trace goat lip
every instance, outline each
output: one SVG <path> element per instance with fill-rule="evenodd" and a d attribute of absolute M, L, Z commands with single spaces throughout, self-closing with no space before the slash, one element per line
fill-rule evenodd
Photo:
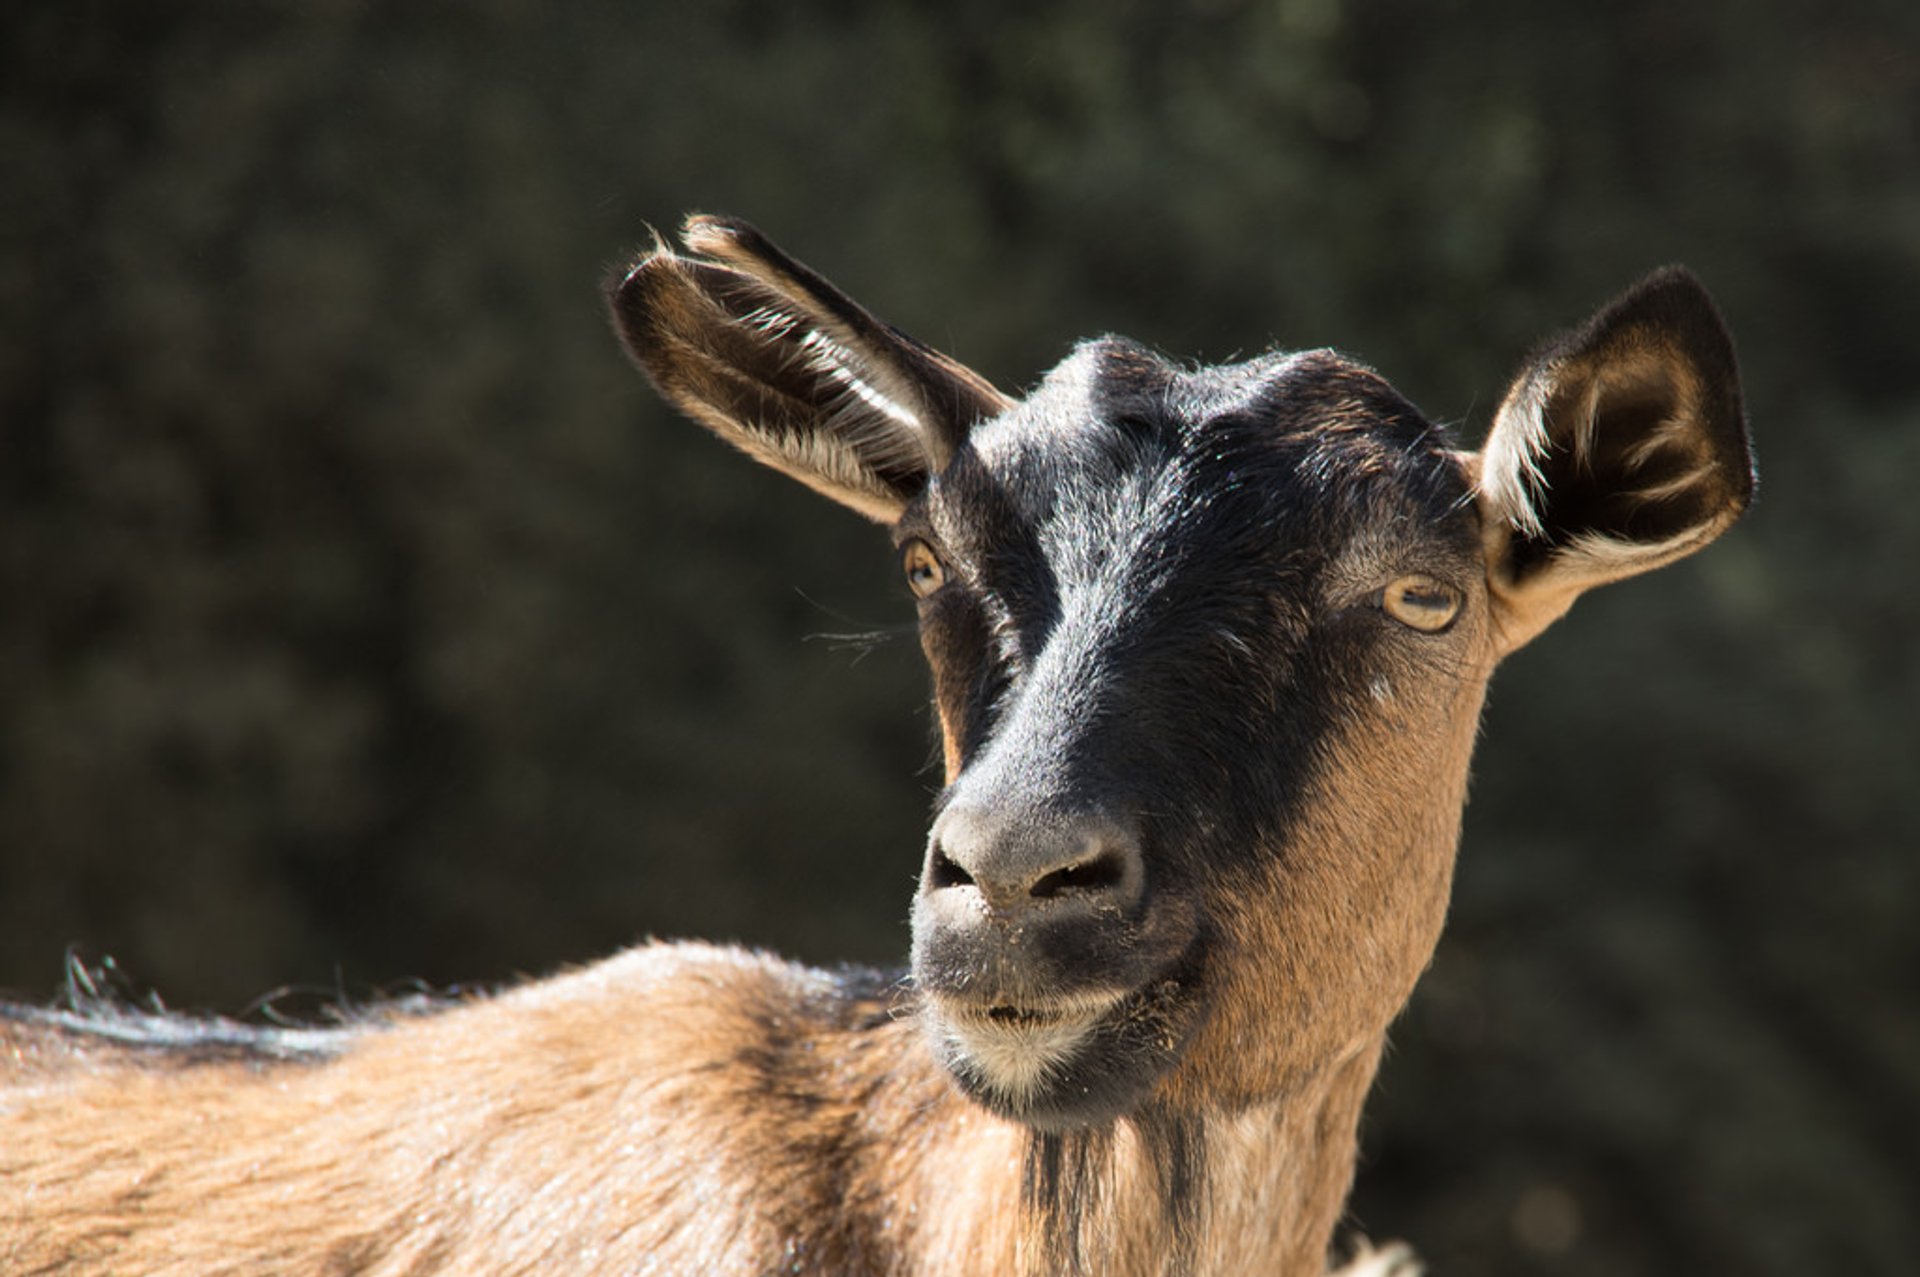
<path fill-rule="evenodd" d="M 1002 1026 L 1015 1028 L 1050 1025 L 1064 1018 L 1065 1013 L 1053 1010 L 1030 1008 L 1004 1004 L 989 1007 L 985 1013 L 987 1019 Z"/>
<path fill-rule="evenodd" d="M 959 999 L 948 996 L 934 998 L 939 1013 L 952 1024 L 972 1032 L 1015 1034 L 1026 1032 L 1048 1032 L 1068 1027 L 1093 1025 L 1126 998 L 1124 993 L 1101 993 L 1066 999 L 1027 999 L 1005 998 Z"/>

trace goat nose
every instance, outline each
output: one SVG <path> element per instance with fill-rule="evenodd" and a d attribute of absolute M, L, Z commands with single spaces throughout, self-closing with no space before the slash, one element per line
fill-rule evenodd
<path fill-rule="evenodd" d="M 1144 860 L 1138 836 L 1118 821 L 1099 814 L 1011 819 L 977 807 L 955 806 L 942 813 L 933 828 L 921 887 L 927 894 L 947 890 L 976 890 L 994 912 L 1005 915 L 1071 905 L 1126 909 L 1138 901 L 1144 889 Z"/>

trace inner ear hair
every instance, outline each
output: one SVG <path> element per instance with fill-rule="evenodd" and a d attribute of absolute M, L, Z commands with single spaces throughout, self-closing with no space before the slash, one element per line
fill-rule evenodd
<path fill-rule="evenodd" d="M 1509 573 L 1520 578 L 1562 552 L 1604 557 L 1611 551 L 1643 555 L 1659 547 L 1711 536 L 1731 497 L 1718 457 L 1697 429 L 1699 385 L 1690 368 L 1667 352 L 1637 352 L 1603 366 L 1566 368 L 1543 396 L 1515 470 L 1525 490 L 1508 508 L 1517 534 Z"/>
<path fill-rule="evenodd" d="M 748 455 L 877 520 L 889 521 L 923 481 L 929 462 L 918 425 L 899 408 L 875 396 L 869 401 L 823 357 L 819 342 L 810 346 L 784 299 L 740 271 L 676 254 L 662 245 L 625 275 L 609 295 L 616 325 L 630 353 L 669 402 Z"/>
<path fill-rule="evenodd" d="M 1489 513 L 1507 524 L 1511 534 L 1500 570 L 1512 582 L 1558 566 L 1603 579 L 1650 568 L 1708 542 L 1736 518 L 1751 500 L 1753 477 L 1731 340 L 1704 290 L 1685 270 L 1669 268 L 1651 276 L 1581 328 L 1535 357 L 1502 404 L 1484 452 L 1479 482 Z"/>
<path fill-rule="evenodd" d="M 750 224 L 737 218 L 698 214 L 688 217 L 682 235 L 689 250 L 734 267 L 761 282 L 777 295 L 803 303 L 799 309 L 820 340 L 833 346 L 836 357 L 885 398 L 902 406 L 929 430 L 936 463 L 943 466 L 974 423 L 1001 413 L 1014 402 L 975 372 L 873 315 L 812 269 L 787 254 Z"/>
<path fill-rule="evenodd" d="M 1754 477 L 1731 338 L 1703 287 L 1684 269 L 1668 268 L 1652 274 L 1576 331 L 1540 351 L 1516 379 L 1500 408 L 1475 466 L 1488 572 L 1504 647 L 1516 648 L 1560 615 L 1583 590 L 1658 567 L 1706 545 L 1739 517 L 1753 497 Z"/>

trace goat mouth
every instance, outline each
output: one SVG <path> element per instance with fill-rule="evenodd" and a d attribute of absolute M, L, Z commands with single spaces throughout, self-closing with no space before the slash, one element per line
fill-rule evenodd
<path fill-rule="evenodd" d="M 968 1030 L 1010 1032 L 1053 1029 L 1064 1026 L 1090 1025 L 1110 1013 L 1131 995 L 1130 991 L 1080 993 L 1070 997 L 1020 999 L 1002 995 L 977 998 L 935 993 L 931 999 L 940 1015 L 956 1027 Z"/>
<path fill-rule="evenodd" d="M 961 1092 L 990 1111 L 1038 1130 L 1063 1131 L 1107 1123 L 1142 1104 L 1177 1063 L 1207 1010 L 1205 937 L 1186 911 L 1174 906 L 1152 911 L 1144 924 L 1119 936 L 1037 933 L 1032 944 L 997 943 L 1002 937 L 927 925 L 924 916 L 916 916 L 914 977 L 929 1047 Z M 1064 942 L 1077 937 L 1089 943 L 1077 948 Z"/>
<path fill-rule="evenodd" d="M 997 1026 L 1011 1028 L 1048 1027 L 1068 1017 L 1066 1013 L 1058 1010 L 1031 1008 L 1002 1004 L 986 1008 L 985 1019 Z"/>
<path fill-rule="evenodd" d="M 1080 1003 L 1073 1005 L 1038 1005 L 1003 1002 L 970 1006 L 939 999 L 936 1009 L 951 1034 L 963 1040 L 979 1037 L 1013 1040 L 1031 1037 L 1056 1037 L 1088 1030 L 1123 999 L 1117 996 L 1092 1003 Z"/>
<path fill-rule="evenodd" d="M 1151 986 L 1141 989 L 1079 996 L 1061 1001 L 964 1000 L 936 995 L 929 999 L 929 1023 L 938 1055 L 963 1091 L 995 1113 L 1043 1129 L 1066 1129 L 1104 1120 L 1130 1107 L 1167 1065 L 1183 1037 L 1155 1006 L 1168 991 Z"/>

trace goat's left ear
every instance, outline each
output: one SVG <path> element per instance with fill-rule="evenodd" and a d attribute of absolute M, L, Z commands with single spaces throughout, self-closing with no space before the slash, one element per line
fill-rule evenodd
<path fill-rule="evenodd" d="M 1563 613 L 1583 590 L 1663 565 L 1705 545 L 1733 522 L 1749 504 L 1755 483 L 1732 342 L 1709 296 L 1692 275 L 1677 267 L 1652 274 L 1573 333 L 1536 354 L 1505 396 L 1481 453 L 1463 459 L 1476 476 L 1494 618 L 1503 652 L 1522 645 Z"/>

